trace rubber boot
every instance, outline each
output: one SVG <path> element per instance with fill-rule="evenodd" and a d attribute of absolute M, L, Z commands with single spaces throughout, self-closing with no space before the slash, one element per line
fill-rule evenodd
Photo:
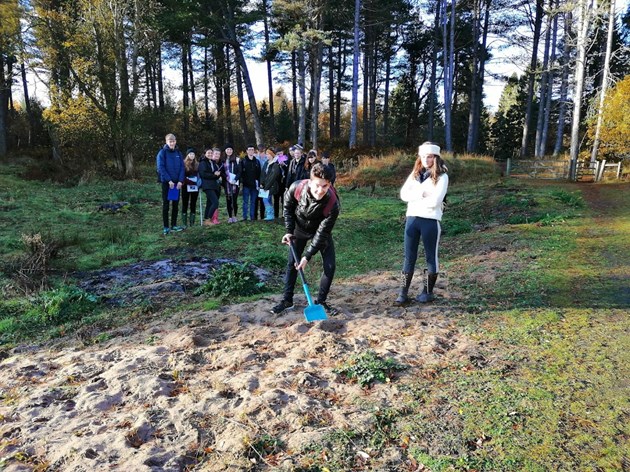
<path fill-rule="evenodd" d="M 187 213 L 183 213 L 182 215 L 183 227 L 186 228 L 188 227 L 188 215 Z"/>
<path fill-rule="evenodd" d="M 408 293 L 411 282 L 413 277 L 413 273 L 409 273 L 401 272 L 401 287 L 397 298 L 394 303 L 395 306 L 402 306 L 408 304 L 410 301 L 408 297 Z"/>
<path fill-rule="evenodd" d="M 194 226 L 195 220 L 195 213 L 191 213 L 189 219 L 189 224 L 191 227 Z"/>
<path fill-rule="evenodd" d="M 438 273 L 429 273 L 427 277 L 427 281 L 426 285 L 421 293 L 416 297 L 416 301 L 423 303 L 431 302 L 435 300 L 435 296 L 432 292 L 438 277 Z"/>
<path fill-rule="evenodd" d="M 212 220 L 212 224 L 219 224 L 218 213 L 218 209 L 213 213 Z"/>

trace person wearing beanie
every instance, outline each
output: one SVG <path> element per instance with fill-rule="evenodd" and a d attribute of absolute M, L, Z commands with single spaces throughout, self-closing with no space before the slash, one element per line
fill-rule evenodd
<path fill-rule="evenodd" d="M 156 163 L 159 180 L 162 186 L 162 202 L 163 234 L 166 235 L 171 231 L 182 231 L 182 227 L 177 226 L 177 221 L 180 193 L 185 177 L 183 157 L 176 145 L 176 136 L 170 133 L 165 136 L 165 144 L 159 151 L 156 156 Z M 169 204 L 171 205 L 170 220 L 169 219 Z"/>
<path fill-rule="evenodd" d="M 448 187 L 449 180 L 446 166 L 440 155 L 441 149 L 436 143 L 426 142 L 419 146 L 418 156 L 412 171 L 400 191 L 400 198 L 407 203 L 406 220 L 404 236 L 404 259 L 401 286 L 395 305 L 400 306 L 409 303 L 408 291 L 414 274 L 420 240 L 423 242 L 427 267 L 427 277 L 422 292 L 416 297 L 416 301 L 423 303 L 432 302 L 435 298 L 433 290 L 438 277 L 439 269 L 438 248 L 441 231 L 440 223 L 443 212 L 443 203 Z"/>
<path fill-rule="evenodd" d="M 220 147 L 206 149 L 205 154 L 199 165 L 199 173 L 202 180 L 202 188 L 206 196 L 206 206 L 203 217 L 204 219 L 204 226 L 207 226 L 219 223 L 218 216 L 219 199 L 221 190 L 221 183 L 223 176 L 223 168 L 220 161 L 221 153 Z"/>

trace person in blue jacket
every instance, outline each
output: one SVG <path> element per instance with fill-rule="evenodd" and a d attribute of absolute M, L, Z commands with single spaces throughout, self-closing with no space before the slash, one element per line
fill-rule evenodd
<path fill-rule="evenodd" d="M 162 200 L 163 234 L 165 235 L 172 231 L 182 231 L 182 227 L 177 226 L 177 221 L 179 201 L 179 194 L 175 200 L 171 191 L 171 199 L 169 200 L 169 191 L 176 189 L 180 192 L 185 178 L 185 171 L 183 157 L 176 145 L 176 138 L 174 134 L 168 134 L 165 138 L 166 143 L 157 154 L 156 158 L 157 170 L 162 187 Z M 169 201 L 171 204 L 170 226 L 169 223 Z"/>

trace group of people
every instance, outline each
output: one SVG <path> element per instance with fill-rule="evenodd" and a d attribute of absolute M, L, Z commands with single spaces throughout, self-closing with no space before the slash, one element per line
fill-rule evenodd
<path fill-rule="evenodd" d="M 158 179 L 162 186 L 162 197 L 163 235 L 179 231 L 195 224 L 200 191 L 206 195 L 206 204 L 202 216 L 204 225 L 214 225 L 219 223 L 219 210 L 221 193 L 225 195 L 228 223 L 239 222 L 239 196 L 242 195 L 242 220 L 273 220 L 279 216 L 285 191 L 293 182 L 308 178 L 313 165 L 319 162 L 331 170 L 332 185 L 336 178 L 336 171 L 328 152 L 324 152 L 320 158 L 316 150 L 311 150 L 305 154 L 302 145 L 297 144 L 289 148 L 289 156 L 285 155 L 283 148 L 248 145 L 244 157 L 237 156 L 232 145 L 228 144 L 222 149 L 215 147 L 207 147 L 199 160 L 193 148 L 188 148 L 184 156 L 178 149 L 175 135 L 167 134 L 165 144 L 158 152 L 156 158 Z M 177 225 L 180 200 L 182 204 L 183 225 Z"/>
<path fill-rule="evenodd" d="M 263 202 L 260 212 L 261 218 L 273 220 L 282 206 L 285 230 L 281 243 L 293 246 L 288 256 L 282 301 L 271 309 L 271 313 L 278 315 L 294 307 L 294 292 L 298 271 L 304 269 L 312 257 L 319 252 L 322 258 L 323 270 L 315 303 L 322 305 L 329 316 L 338 312 L 327 301 L 336 268 L 336 257 L 332 232 L 340 211 L 340 202 L 334 186 L 336 171 L 325 153 L 319 160 L 316 150 L 309 151 L 304 157 L 302 145 L 291 146 L 289 159 L 280 148 L 258 148 L 258 155 L 254 146 L 247 146 L 247 155 L 242 159 L 235 157 L 232 146 L 224 146 L 225 157 L 219 148 L 208 148 L 198 164 L 193 150 L 189 148 L 184 159 L 177 149 L 175 136 L 170 134 L 166 136 L 166 143 L 157 156 L 158 175 L 162 186 L 164 234 L 182 229 L 177 225 L 178 192 L 182 193 L 184 225 L 194 224 L 196 202 L 199 191 L 203 190 L 207 198 L 203 224 L 217 224 L 220 189 L 225 191 L 229 222 L 238 221 L 238 197 L 241 186 L 243 194 L 243 220 L 255 220 L 259 212 L 256 203 L 259 196 Z M 448 187 L 448 170 L 441 156 L 441 148 L 433 142 L 425 142 L 418 148 L 418 156 L 412 170 L 401 189 L 400 196 L 407 205 L 404 239 L 404 257 L 401 286 L 394 304 L 400 306 L 410 303 L 409 292 L 415 270 L 420 240 L 423 244 L 427 266 L 424 287 L 415 300 L 421 303 L 432 302 L 435 298 L 433 291 L 439 272 L 438 250 L 444 201 Z"/>

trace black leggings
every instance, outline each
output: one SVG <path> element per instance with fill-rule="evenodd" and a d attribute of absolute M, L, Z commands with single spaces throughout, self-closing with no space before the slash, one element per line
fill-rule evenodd
<path fill-rule="evenodd" d="M 170 188 L 168 182 L 162 182 L 162 198 L 163 204 L 162 209 L 163 225 L 165 228 L 172 227 L 176 226 L 177 222 L 179 200 L 175 200 L 171 201 L 168 200 L 168 193 Z M 169 202 L 171 205 L 171 223 L 169 226 Z"/>
<path fill-rule="evenodd" d="M 188 192 L 185 185 L 182 189 L 182 210 L 183 214 L 189 213 L 188 211 L 189 207 L 191 215 L 196 213 L 196 207 L 198 199 L 199 192 Z"/>
<path fill-rule="evenodd" d="M 331 287 L 335 272 L 336 264 L 336 258 L 334 244 L 332 237 L 331 237 L 326 247 L 321 252 L 323 264 L 323 272 L 320 280 L 320 284 L 317 299 L 318 302 L 325 302 Z M 285 276 L 284 299 L 286 301 L 292 302 L 294 293 L 295 284 L 298 276 L 298 272 L 295 268 L 294 262 L 290 249 L 289 252 L 288 261 Z M 297 256 L 300 260 L 308 240 L 295 238 L 293 242 Z"/>
<path fill-rule="evenodd" d="M 236 217 L 238 216 L 238 201 L 239 189 L 234 190 L 232 195 L 229 195 L 226 191 L 226 197 L 227 209 L 229 218 Z"/>

